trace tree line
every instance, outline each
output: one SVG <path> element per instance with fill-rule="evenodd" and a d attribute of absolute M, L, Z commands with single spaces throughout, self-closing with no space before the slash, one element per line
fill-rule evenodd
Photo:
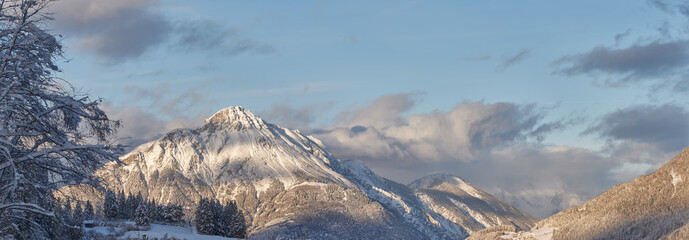
<path fill-rule="evenodd" d="M 163 205 L 157 204 L 155 200 L 147 201 L 140 194 L 134 195 L 125 195 L 124 192 L 115 193 L 107 190 L 104 197 L 102 217 L 109 220 L 115 220 L 119 219 L 126 220 L 134 220 L 138 226 L 148 226 L 152 222 L 176 224 L 183 223 L 185 215 L 182 206 L 170 203 Z"/>
<path fill-rule="evenodd" d="M 194 222 L 198 233 L 210 235 L 217 235 L 238 238 L 244 238 L 246 235 L 246 229 L 245 220 L 243 214 L 239 211 L 235 202 L 231 201 L 224 205 L 219 202 L 220 201 L 203 198 L 201 198 L 196 209 Z"/>
<path fill-rule="evenodd" d="M 163 205 L 157 204 L 155 200 L 147 201 L 140 194 L 134 195 L 125 195 L 124 192 L 115 193 L 111 191 L 106 191 L 104 198 L 103 210 L 102 217 L 108 220 L 132 220 L 139 226 L 149 226 L 151 222 L 163 223 L 176 225 L 185 223 L 185 212 L 182 206 L 170 203 Z M 246 226 L 244 217 L 233 200 L 223 205 L 217 200 L 213 200 L 201 198 L 196 208 L 192 221 L 200 234 L 225 236 L 229 237 L 242 238 L 246 236 Z"/>

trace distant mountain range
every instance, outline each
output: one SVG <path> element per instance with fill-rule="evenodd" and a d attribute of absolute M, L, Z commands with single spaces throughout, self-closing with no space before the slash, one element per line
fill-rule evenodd
<path fill-rule="evenodd" d="M 114 191 L 123 191 L 128 194 L 141 194 L 145 198 L 161 203 L 176 203 L 193 208 L 201 197 L 217 199 L 222 202 L 234 200 L 246 217 L 250 238 L 271 239 L 461 239 L 487 227 L 509 225 L 519 229 L 530 229 L 536 221 L 533 217 L 490 195 L 458 177 L 442 174 L 422 177 L 407 186 L 379 177 L 359 161 L 342 161 L 330 154 L 319 140 L 292 130 L 268 123 L 242 107 L 231 107 L 219 111 L 208 119 L 199 129 L 177 129 L 157 140 L 143 144 L 120 158 L 121 162 L 109 162 L 94 174 L 101 177 L 105 186 Z M 62 193 L 102 205 L 102 193 L 90 187 L 79 186 L 62 189 Z M 678 169 L 673 172 L 677 174 L 685 170 Z M 686 197 L 689 193 L 676 193 Z"/>

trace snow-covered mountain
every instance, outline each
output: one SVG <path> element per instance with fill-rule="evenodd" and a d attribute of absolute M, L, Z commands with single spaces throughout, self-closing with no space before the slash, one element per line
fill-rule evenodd
<path fill-rule="evenodd" d="M 477 230 L 496 225 L 509 224 L 524 228 L 531 227 L 536 220 L 458 178 L 447 175 L 439 175 L 422 178 L 407 186 L 379 177 L 360 162 L 339 160 L 330 154 L 319 140 L 292 130 L 268 123 L 241 107 L 230 107 L 215 113 L 198 129 L 177 129 L 157 140 L 143 144 L 121 158 L 121 163 L 109 162 L 94 174 L 101 177 L 109 189 L 130 194 L 140 194 L 159 203 L 171 202 L 193 207 L 201 197 L 215 198 L 223 202 L 234 200 L 247 219 L 251 238 L 369 239 L 374 238 L 399 239 L 460 239 Z M 99 203 L 100 192 L 84 186 L 64 189 L 65 194 Z"/>
<path fill-rule="evenodd" d="M 689 148 L 686 148 L 676 157 L 652 174 L 641 176 L 630 182 L 619 184 L 609 190 L 579 206 L 561 212 L 543 220 L 536 225 L 541 228 L 545 227 L 554 229 L 553 239 L 689 239 Z"/>
<path fill-rule="evenodd" d="M 423 177 L 411 183 L 409 187 L 413 189 L 416 196 L 421 199 L 428 210 L 438 213 L 447 219 L 460 225 L 471 232 L 479 231 L 492 226 L 512 225 L 519 229 L 528 229 L 538 220 L 487 193 L 458 177 L 446 174 L 436 174 Z"/>

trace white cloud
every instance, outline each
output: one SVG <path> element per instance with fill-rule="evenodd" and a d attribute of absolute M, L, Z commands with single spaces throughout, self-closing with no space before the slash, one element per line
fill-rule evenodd
<path fill-rule="evenodd" d="M 93 1 L 87 0 L 65 0 L 54 3 L 53 8 L 56 13 L 56 25 L 59 30 L 78 38 L 78 48 L 83 51 L 92 52 L 102 60 L 108 63 L 118 63 L 127 59 L 136 58 L 151 48 L 164 42 L 173 28 L 173 24 L 161 14 L 152 9 L 157 5 L 157 1 L 145 1 L 127 0 L 121 1 L 97 0 Z"/>
<path fill-rule="evenodd" d="M 190 119 L 181 117 L 167 120 L 147 111 L 140 107 L 131 107 L 123 108 L 107 104 L 103 104 L 102 108 L 108 115 L 110 119 L 122 121 L 122 127 L 118 129 L 118 134 L 119 142 L 129 147 L 135 147 L 141 144 L 158 138 L 164 134 L 175 129 L 182 128 L 190 128 L 199 126 L 203 119 L 199 116 Z"/>
<path fill-rule="evenodd" d="M 260 41 L 248 36 L 247 31 L 236 27 L 227 27 L 212 21 L 194 21 L 186 19 L 173 20 L 160 12 L 160 2 L 152 0 L 62 0 L 57 2 L 51 7 L 55 14 L 55 23 L 57 30 L 77 39 L 78 49 L 86 52 L 93 53 L 105 64 L 117 64 L 131 59 L 135 59 L 155 48 L 164 45 L 188 52 L 204 52 L 210 54 L 218 54 L 224 56 L 241 54 L 246 52 L 260 54 L 268 54 L 275 53 L 276 49 L 273 45 Z"/>
<path fill-rule="evenodd" d="M 535 110 L 533 106 L 521 106 L 510 103 L 463 102 L 448 112 L 435 112 L 423 114 L 415 114 L 405 117 L 401 115 L 415 105 L 419 94 L 398 94 L 381 97 L 368 106 L 354 111 L 340 114 L 340 121 L 333 127 L 314 131 L 315 136 L 321 138 L 336 155 L 342 158 L 366 159 L 371 161 L 424 162 L 447 161 L 474 161 L 480 158 L 484 152 L 507 146 L 513 143 L 537 137 L 547 132 L 541 123 L 542 115 Z"/>

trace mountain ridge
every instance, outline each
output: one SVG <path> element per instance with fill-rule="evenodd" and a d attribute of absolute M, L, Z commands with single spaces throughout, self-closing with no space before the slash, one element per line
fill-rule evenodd
<path fill-rule="evenodd" d="M 607 191 L 579 206 L 562 211 L 537 223 L 537 227 L 547 227 L 554 228 L 553 239 L 684 239 L 689 238 L 689 206 L 685 203 L 689 202 L 689 182 L 685 180 L 689 178 L 689 146 L 667 163 L 653 173 L 643 175 L 629 182 L 618 184 Z"/>
<path fill-rule="evenodd" d="M 470 228 L 475 232 L 491 226 L 511 225 L 518 229 L 530 229 L 530 225 L 522 224 L 525 222 L 536 221 L 536 219 L 478 188 L 474 186 L 460 177 L 445 173 L 433 174 L 422 177 L 407 185 L 414 190 L 416 195 L 421 199 L 431 208 L 445 217 Z M 523 218 L 515 218 L 515 216 L 523 216 Z M 512 216 L 511 218 L 503 217 L 504 216 Z M 481 214 L 483 213 L 494 213 L 492 214 Z M 468 219 L 467 216 L 473 216 Z"/>
<path fill-rule="evenodd" d="M 472 204 L 486 210 L 511 209 L 509 205 L 501 201 L 493 201 L 493 197 L 482 191 L 475 190 L 479 197 L 470 198 L 448 186 L 445 190 L 402 185 L 378 176 L 359 161 L 341 161 L 330 154 L 318 139 L 266 122 L 243 107 L 229 107 L 219 111 L 204 121 L 201 127 L 194 129 L 177 129 L 156 140 L 141 145 L 121 157 L 121 163 L 109 162 L 94 174 L 102 178 L 108 189 L 129 194 L 140 194 L 147 199 L 154 199 L 160 203 L 175 203 L 193 207 L 201 197 L 218 199 L 222 202 L 235 201 L 246 217 L 252 238 L 267 238 L 308 236 L 314 238 L 339 238 L 353 233 L 342 228 L 353 227 L 360 229 L 352 238 L 368 238 L 378 236 L 393 236 L 410 239 L 444 239 L 465 238 L 472 232 L 497 224 L 510 222 L 522 228 L 532 226 L 536 220 L 520 211 L 502 212 L 509 216 L 496 216 L 493 212 L 472 210 Z M 64 193 L 89 199 L 97 203 L 98 194 L 91 190 L 65 189 Z M 475 188 L 462 180 L 459 189 Z M 444 198 L 451 199 L 461 204 L 445 204 Z M 323 222 L 333 223 L 341 228 L 336 228 Z M 431 190 L 439 193 L 429 194 Z M 490 200 L 482 203 L 483 198 Z"/>

